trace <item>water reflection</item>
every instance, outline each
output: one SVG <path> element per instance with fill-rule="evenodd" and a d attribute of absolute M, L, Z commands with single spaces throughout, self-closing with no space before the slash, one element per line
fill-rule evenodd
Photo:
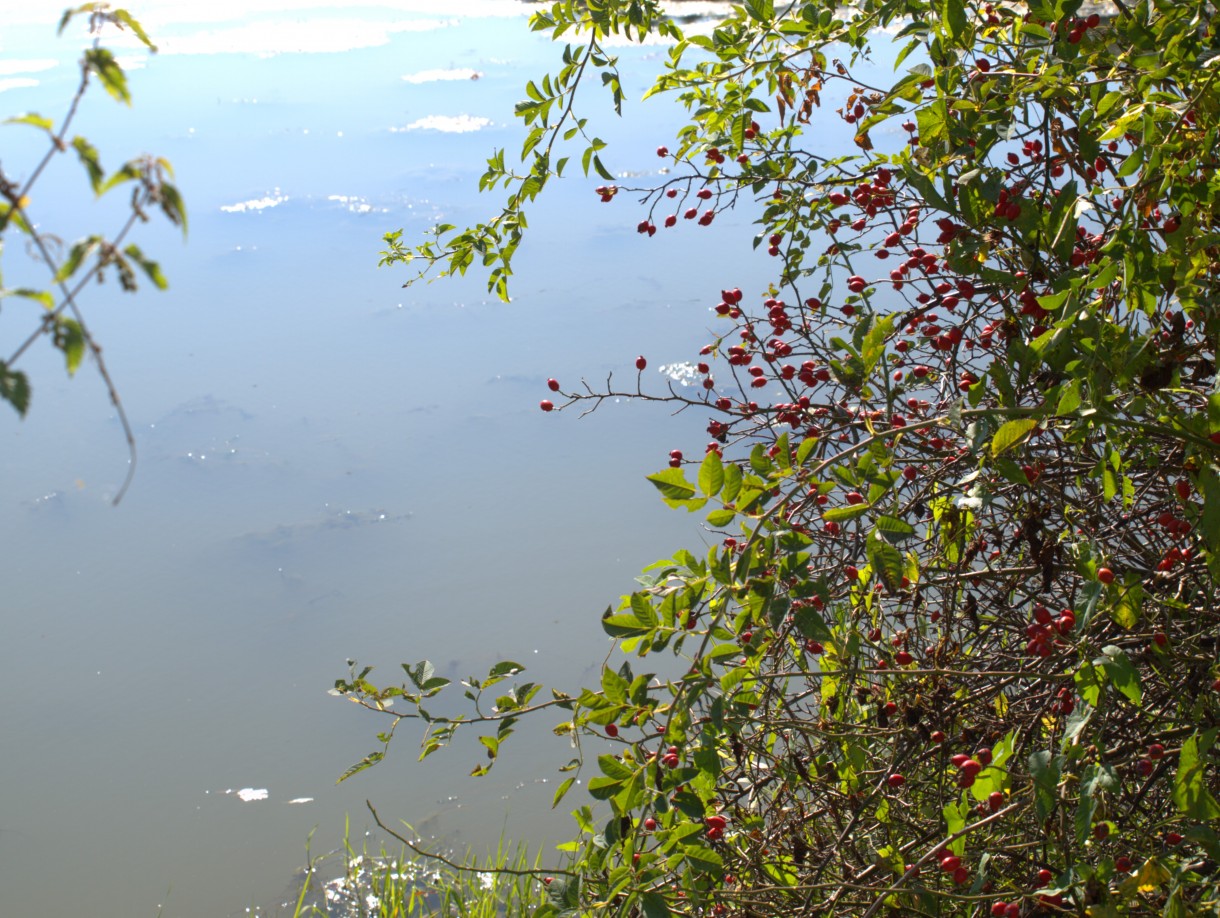
<path fill-rule="evenodd" d="M 143 148 L 171 158 L 192 211 L 190 244 L 150 229 L 140 245 L 162 261 L 171 291 L 126 299 L 107 286 L 83 299 L 140 437 L 135 487 L 117 511 L 106 502 L 126 472 L 126 450 L 98 382 L 86 369 L 71 383 L 51 355 L 33 356 L 34 406 L 26 422 L 4 419 L 0 471 L 7 511 L 0 520 L 5 596 L 0 664 L 6 754 L 0 757 L 0 914 L 41 914 L 52 889 L 57 913 L 101 917 L 231 915 L 274 898 L 302 862 L 311 829 L 317 852 L 338 847 L 348 813 L 358 834 L 367 824 L 365 798 L 458 846 L 494 844 L 500 835 L 558 838 L 571 821 L 550 811 L 552 766 L 571 757 L 564 739 L 522 730 L 488 779 L 461 781 L 483 752 L 473 741 L 418 763 L 409 730 L 384 764 L 336 788 L 334 779 L 375 745 L 376 724 L 325 693 L 353 656 L 390 679 L 398 664 L 428 657 L 453 680 L 481 673 L 503 656 L 522 661 L 537 680 L 572 687 L 590 679 L 606 650 L 597 617 L 648 563 L 680 546 L 701 550 L 696 519 L 664 509 L 644 480 L 675 446 L 695 451 L 707 436 L 693 411 L 674 418 L 640 404 L 608 405 L 593 418 L 545 417 L 535 408 L 548 376 L 596 384 L 648 351 L 650 385 L 682 384 L 688 360 L 708 338 L 716 289 L 768 280 L 765 260 L 744 261 L 695 290 L 685 278 L 706 275 L 707 253 L 744 228 L 731 215 L 706 230 L 641 240 L 630 205 L 607 209 L 581 180 L 559 185 L 531 212 L 531 236 L 519 252 L 513 304 L 489 302 L 481 276 L 400 290 L 401 276 L 375 270 L 381 233 L 400 225 L 415 234 L 438 220 L 477 221 L 496 203 L 473 194 L 492 146 L 520 141 L 510 114 L 526 80 L 554 67 L 555 49 L 518 23 L 525 10 L 515 3 L 464 3 L 441 28 L 427 2 L 381 4 L 360 50 L 297 55 L 289 46 L 316 47 L 317 28 L 260 2 L 261 45 L 228 5 L 148 4 L 147 24 L 168 51 L 131 74 L 134 109 L 116 115 L 103 99 L 85 127 L 110 167 Z M 669 108 L 633 108 L 630 125 L 607 124 L 618 170 L 654 170 L 656 138 L 670 139 Z M 29 62 L 73 57 L 26 4 L 6 19 L 6 44 Z M 65 161 L 57 178 L 67 194 L 39 202 L 45 224 L 83 234 L 105 220 L 80 202 L 78 165 Z M 6 109 L 59 113 L 73 83 L 60 70 L 23 68 L 39 82 L 3 93 Z M 641 93 L 648 49 L 622 50 L 628 81 Z M 331 10 L 330 23 L 360 19 L 350 6 L 310 3 Z M 35 269 L 13 264 L 8 284 Z"/>

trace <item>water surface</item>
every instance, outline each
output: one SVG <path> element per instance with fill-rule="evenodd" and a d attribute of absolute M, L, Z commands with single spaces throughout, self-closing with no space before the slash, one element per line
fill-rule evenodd
<path fill-rule="evenodd" d="M 4 579 L 0 680 L 7 701 L 0 716 L 0 914 L 226 916 L 274 906 L 302 862 L 310 829 L 316 854 L 339 845 L 347 816 L 358 839 L 370 823 L 364 799 L 455 844 L 493 845 L 498 834 L 554 841 L 568 829 L 568 816 L 548 810 L 557 766 L 572 753 L 545 728 L 519 738 L 488 779 L 463 779 L 481 754 L 469 745 L 416 764 L 416 733 L 405 729 L 386 763 L 336 788 L 336 776 L 375 745 L 376 722 L 326 691 L 354 656 L 390 680 L 398 663 L 430 657 L 452 679 L 483 672 L 497 658 L 520 660 L 538 680 L 571 688 L 591 679 L 608 648 L 597 619 L 643 566 L 677 548 L 704 545 L 697 518 L 665 509 L 642 476 L 663 466 L 672 447 L 697 455 L 706 439 L 700 418 L 640 404 L 609 404 L 586 420 L 538 412 L 547 376 L 633 379 L 636 353 L 649 356 L 648 384 L 661 387 L 655 367 L 691 359 L 706 340 L 720 286 L 765 284 L 767 259 L 745 257 L 722 277 L 707 275 L 708 257 L 748 230 L 743 216 L 645 239 L 629 202 L 599 205 L 589 180 L 561 182 L 531 214 L 531 236 L 518 255 L 513 304 L 489 301 L 481 276 L 401 289 L 405 275 L 375 268 L 382 233 L 400 226 L 416 236 L 439 219 L 461 224 L 487 215 L 495 200 L 474 194 L 487 154 L 522 137 L 510 114 L 526 80 L 551 68 L 557 50 L 525 28 L 525 7 L 502 1 L 433 10 L 421 3 L 256 5 L 239 14 L 220 4 L 134 6 L 164 50 L 151 59 L 130 48 L 132 110 L 93 95 L 78 123 L 113 169 L 129 155 L 153 151 L 172 160 L 191 215 L 188 242 L 155 221 L 137 239 L 163 265 L 172 289 L 123 297 L 111 282 L 82 300 L 139 437 L 136 481 L 119 508 L 109 502 L 126 473 L 127 449 L 101 383 L 89 365 L 71 382 L 50 352 L 23 359 L 35 389 L 28 419 L 0 412 L 0 566 Z M 80 43 L 52 37 L 59 4 L 9 5 L 0 42 L 0 110 L 62 116 Z M 33 195 L 40 226 L 70 238 L 106 225 L 114 212 L 93 204 L 78 165 L 62 157 Z M 655 146 L 673 141 L 673 109 L 654 103 L 605 129 L 614 169 L 648 174 L 658 169 Z M 629 98 L 639 99 L 665 48 L 621 48 Z M 3 168 L 21 175 L 35 153 L 29 129 L 3 127 Z M 19 309 L 6 305 L 0 332 L 4 354 L 24 329 Z M 5 265 L 7 284 L 39 276 L 12 246 Z"/>

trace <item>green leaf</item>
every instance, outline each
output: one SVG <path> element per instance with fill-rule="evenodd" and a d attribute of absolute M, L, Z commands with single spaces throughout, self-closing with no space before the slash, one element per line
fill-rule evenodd
<path fill-rule="evenodd" d="M 95 189 L 100 196 L 111 189 L 126 182 L 136 180 L 141 177 L 141 170 L 137 162 L 133 161 L 127 163 L 108 178 L 99 188 Z"/>
<path fill-rule="evenodd" d="M 601 771 L 604 775 L 618 782 L 623 782 L 631 779 L 637 770 L 629 767 L 613 755 L 603 754 L 598 757 L 598 764 Z"/>
<path fill-rule="evenodd" d="M 84 60 L 87 70 L 96 74 L 106 91 L 112 98 L 130 105 L 131 99 L 127 86 L 126 76 L 110 51 L 104 48 L 91 48 L 85 52 Z"/>
<path fill-rule="evenodd" d="M 379 763 L 384 757 L 384 751 L 378 751 L 370 754 L 358 762 L 347 769 L 339 778 L 335 783 L 341 783 L 354 775 L 367 769 Z"/>
<path fill-rule="evenodd" d="M 69 375 L 74 375 L 81 363 L 86 352 L 86 341 L 82 327 L 76 320 L 67 318 L 59 317 L 56 321 L 52 336 L 55 346 L 64 352 L 66 367 Z"/>
<path fill-rule="evenodd" d="M 87 139 L 81 136 L 77 136 L 72 140 L 72 145 L 87 173 L 93 191 L 100 194 L 104 171 L 101 166 L 97 151 Z"/>
<path fill-rule="evenodd" d="M 1197 732 L 1183 743 L 1172 795 L 1173 802 L 1181 813 L 1194 820 L 1209 821 L 1220 818 L 1220 806 L 1206 784 L 1206 757 L 1216 738 L 1217 731 L 1214 727 L 1201 735 Z"/>
<path fill-rule="evenodd" d="M 1045 821 L 1055 810 L 1059 782 L 1063 759 L 1062 756 L 1054 756 L 1051 752 L 1043 750 L 1032 753 L 1027 760 L 1034 783 L 1036 810 L 1040 821 Z"/>
<path fill-rule="evenodd" d="M 875 520 L 875 528 L 882 533 L 886 539 L 894 543 L 900 542 L 915 536 L 915 528 L 910 524 L 898 518 L 886 515 L 881 515 Z"/>
<path fill-rule="evenodd" d="M 23 115 L 11 117 L 4 120 L 4 124 L 21 124 L 30 126 L 47 131 L 49 133 L 53 131 L 53 122 L 49 119 L 41 116 L 35 113 L 28 113 Z"/>
<path fill-rule="evenodd" d="M 139 247 L 134 244 L 130 244 L 124 250 L 124 254 L 136 262 L 158 289 L 163 290 L 167 289 L 168 283 L 161 271 L 159 264 L 145 257 Z"/>
<path fill-rule="evenodd" d="M 0 291 L 0 297 L 16 296 L 34 300 L 39 303 L 45 308 L 49 310 L 54 308 L 54 296 L 48 291 L 41 291 L 28 288 L 18 288 L 14 289 Z"/>
<path fill-rule="evenodd" d="M 1106 684 L 1105 670 L 1098 667 L 1087 661 L 1080 664 L 1073 677 L 1076 688 L 1081 697 L 1088 705 L 1096 707 Z"/>
<path fill-rule="evenodd" d="M 834 508 L 825 511 L 822 515 L 823 519 L 827 521 L 839 522 L 854 519 L 868 513 L 872 508 L 870 504 L 866 503 Z"/>
<path fill-rule="evenodd" d="M 901 587 L 904 565 L 902 553 L 886 540 L 882 532 L 875 529 L 870 535 L 866 544 L 866 555 L 870 565 L 890 593 L 896 593 Z"/>
<path fill-rule="evenodd" d="M 708 524 L 714 528 L 722 528 L 732 522 L 736 517 L 736 511 L 731 509 L 718 509 L 709 512 L 706 519 Z"/>
<path fill-rule="evenodd" d="M 1105 765 L 1089 764 L 1081 775 L 1078 805 L 1074 820 L 1077 844 L 1083 845 L 1091 833 L 1095 815 L 1100 805 L 1100 793 L 1119 787 L 1119 780 L 1112 767 Z"/>
<path fill-rule="evenodd" d="M 595 171 L 602 178 L 609 181 L 614 181 L 615 179 L 614 175 L 608 171 L 601 161 L 599 157 L 595 155 L 592 159 L 592 163 Z"/>
<path fill-rule="evenodd" d="M 1063 387 L 1056 409 L 1056 415 L 1065 416 L 1073 413 L 1082 405 L 1081 384 L 1080 379 L 1073 379 Z"/>
<path fill-rule="evenodd" d="M 1134 704 L 1138 705 L 1142 704 L 1142 692 L 1138 673 L 1123 650 L 1114 645 L 1108 645 L 1102 649 L 1103 656 L 1093 662 L 1103 667 L 1111 684 Z"/>
<path fill-rule="evenodd" d="M 592 778 L 588 783 L 587 788 L 589 795 L 598 800 L 607 800 L 616 795 L 624 785 L 622 781 L 600 776 Z"/>
<path fill-rule="evenodd" d="M 1135 572 L 1127 572 L 1124 576 L 1122 589 L 1118 593 L 1113 603 L 1109 608 L 1109 613 L 1114 622 L 1124 629 L 1129 630 L 1135 627 L 1139 620 L 1142 612 L 1144 596 L 1144 591 L 1139 574 Z"/>
<path fill-rule="evenodd" d="M 173 225 L 182 227 L 184 237 L 187 232 L 187 216 L 185 206 L 180 194 L 175 186 L 163 181 L 158 190 L 162 211 Z"/>
<path fill-rule="evenodd" d="M 965 827 L 967 818 L 971 810 L 970 802 L 964 798 L 959 801 L 949 803 L 943 807 L 942 814 L 945 820 L 947 834 L 954 835 Z M 956 855 L 961 856 L 965 854 L 966 837 L 962 836 L 957 839 L 945 849 Z"/>
<path fill-rule="evenodd" d="M 690 500 L 696 496 L 696 488 L 686 479 L 684 471 L 680 468 L 670 468 L 646 477 L 661 493 L 663 497 L 672 500 Z"/>
<path fill-rule="evenodd" d="M 669 918 L 673 914 L 670 909 L 665 898 L 659 893 L 652 891 L 642 891 L 640 895 L 640 902 L 645 918 Z"/>
<path fill-rule="evenodd" d="M 1021 418 L 1004 423 L 997 431 L 991 442 L 991 454 L 994 459 L 1023 440 L 1032 430 L 1038 426 L 1038 420 L 1031 418 Z"/>
<path fill-rule="evenodd" d="M 724 501 L 729 502 L 735 501 L 740 493 L 743 481 L 743 474 L 741 468 L 735 463 L 728 463 L 723 469 L 725 478 L 721 496 Z"/>
<path fill-rule="evenodd" d="M 803 466 L 814 449 L 817 445 L 818 439 L 812 436 L 808 436 L 803 439 L 798 446 L 795 457 L 795 463 L 798 467 Z"/>
<path fill-rule="evenodd" d="M 606 700 L 614 704 L 623 704 L 627 702 L 630 685 L 624 677 L 608 666 L 603 666 L 602 671 L 601 684 Z"/>
<path fill-rule="evenodd" d="M 117 9 L 110 12 L 114 21 L 121 26 L 125 26 L 131 29 L 138 39 L 152 52 L 156 52 L 157 48 L 151 41 L 139 22 L 125 9 Z"/>
<path fill-rule="evenodd" d="M 832 636 L 832 631 L 820 612 L 809 606 L 802 606 L 795 611 L 794 618 L 797 629 L 803 637 L 813 639 L 823 643 L 829 641 Z"/>
<path fill-rule="evenodd" d="M 552 808 L 555 808 L 562 800 L 575 781 L 575 777 L 570 777 L 561 782 L 553 797 Z"/>
<path fill-rule="evenodd" d="M 25 373 L 9 369 L 5 362 L 0 361 L 0 399 L 9 402 L 22 418 L 26 415 L 30 401 L 31 390 Z"/>
<path fill-rule="evenodd" d="M 944 0 L 942 8 L 945 23 L 951 38 L 955 40 L 961 40 L 969 25 L 965 5 L 961 0 Z"/>
<path fill-rule="evenodd" d="M 694 869 L 709 872 L 715 872 L 723 868 L 723 860 L 719 854 L 708 848 L 698 845 L 691 845 L 682 847 L 682 853 Z"/>
<path fill-rule="evenodd" d="M 698 476 L 699 489 L 708 497 L 715 497 L 723 488 L 725 481 L 724 468 L 719 454 L 714 450 L 708 452 L 701 464 Z"/>

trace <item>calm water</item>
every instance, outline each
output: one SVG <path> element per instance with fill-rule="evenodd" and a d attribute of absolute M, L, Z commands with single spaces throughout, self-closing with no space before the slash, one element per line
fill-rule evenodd
<path fill-rule="evenodd" d="M 699 417 L 616 403 L 586 419 L 538 412 L 546 378 L 603 380 L 645 352 L 652 368 L 692 358 L 706 340 L 720 286 L 765 284 L 768 260 L 744 257 L 731 274 L 707 276 L 708 254 L 749 232 L 745 215 L 640 238 L 630 202 L 601 205 L 584 179 L 561 183 L 533 213 L 511 306 L 487 301 L 481 277 L 401 290 L 402 275 L 375 268 L 383 231 L 476 220 L 496 204 L 474 192 L 488 153 L 521 142 L 511 114 L 526 79 L 547 71 L 558 50 L 525 29 L 524 8 L 509 1 L 430 9 L 426 3 L 297 3 L 298 11 L 160 3 L 132 5 L 164 50 L 130 73 L 135 105 L 128 111 L 95 94 L 78 123 L 111 169 L 133 154 L 156 151 L 173 161 L 191 213 L 187 244 L 158 223 L 142 229 L 137 241 L 163 264 L 172 289 L 123 297 L 109 283 L 83 299 L 140 440 L 136 483 L 118 509 L 108 503 L 126 470 L 126 448 L 101 383 L 88 365 L 70 382 L 49 354 L 28 355 L 35 400 L 28 420 L 0 412 L 0 568 L 5 582 L 0 631 L 0 915 L 230 916 L 282 900 L 313 828 L 315 854 L 337 846 L 348 814 L 357 837 L 369 825 L 364 799 L 457 845 L 494 843 L 497 835 L 558 840 L 571 820 L 548 810 L 556 772 L 570 751 L 545 728 L 512 744 L 489 779 L 463 779 L 480 755 L 470 745 L 415 763 L 417 733 L 406 728 L 385 764 L 337 787 L 336 776 L 375 745 L 376 722 L 326 691 L 354 656 L 390 680 L 398 663 L 428 657 L 450 678 L 479 673 L 501 657 L 522 661 L 538 680 L 571 688 L 592 677 L 607 648 L 597 618 L 644 565 L 678 547 L 704 544 L 697 519 L 665 509 L 644 479 L 676 446 L 697 455 L 706 439 Z M 60 4 L 0 4 L 0 111 L 61 115 L 73 85 L 74 40 L 53 38 Z M 108 224 L 76 164 L 63 157 L 33 196 L 41 226 L 70 238 Z M 589 112 L 603 118 L 616 171 L 656 170 L 655 146 L 673 141 L 673 110 L 653 103 L 614 125 L 599 99 Z M 629 97 L 639 98 L 666 49 L 622 48 Z M 4 169 L 23 175 L 34 153 L 29 128 L 0 127 Z M 6 301 L 0 339 L 5 354 L 27 325 Z M 6 284 L 37 277 L 14 245 L 6 254 Z M 241 801 L 243 788 L 267 789 L 266 800 Z"/>

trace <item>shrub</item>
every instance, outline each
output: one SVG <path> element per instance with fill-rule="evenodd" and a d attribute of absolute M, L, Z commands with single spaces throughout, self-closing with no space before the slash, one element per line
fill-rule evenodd
<path fill-rule="evenodd" d="M 648 568 L 644 585 L 603 616 L 602 627 L 629 655 L 673 654 L 686 674 L 662 680 L 628 665 L 602 671 L 600 685 L 544 699 L 506 662 L 468 688 L 476 710 L 465 718 L 434 718 L 418 705 L 445 687 L 426 664 L 407 665 L 407 683 L 379 688 L 357 667 L 336 688 L 391 719 L 422 718 L 426 756 L 461 729 L 481 729 L 493 762 L 518 717 L 553 708 L 566 712 L 560 732 L 608 738 L 610 752 L 579 762 L 597 806 L 578 808 L 571 877 L 552 885 L 552 911 L 628 915 L 1214 915 L 1220 892 L 1214 747 L 1220 716 L 1216 579 L 1220 572 L 1220 411 L 1215 348 L 1220 329 L 1217 143 L 1220 47 L 1210 5 L 1148 0 L 1087 14 L 1075 3 L 864 0 L 852 5 L 745 1 L 707 34 L 686 34 L 647 0 L 563 2 L 534 14 L 533 28 L 571 36 L 560 72 L 530 85 L 516 112 L 530 128 L 519 175 L 496 153 L 481 185 L 508 189 L 501 214 L 468 230 L 442 226 L 418 246 L 391 232 L 382 261 L 460 274 L 477 260 L 490 268 L 490 288 L 505 296 L 526 207 L 577 153 L 607 203 L 636 198 L 640 233 L 747 208 L 776 267 L 768 290 L 737 290 L 729 251 L 722 254 L 717 333 L 697 357 L 702 388 L 647 394 L 709 415 L 707 452 L 648 476 L 668 505 L 703 514 L 717 541 L 708 552 L 679 551 Z M 637 189 L 615 184 L 579 107 L 579 89 L 595 75 L 621 105 L 617 63 L 601 42 L 612 34 L 669 36 L 676 44 L 651 92 L 676 96 L 687 108 L 660 184 Z M 810 150 L 811 126 L 831 117 L 853 125 L 856 143 L 830 159 Z M 894 80 L 873 86 L 861 75 L 875 45 L 897 45 Z M 557 391 L 542 409 L 560 411 L 616 394 L 612 379 L 605 390 Z"/>

